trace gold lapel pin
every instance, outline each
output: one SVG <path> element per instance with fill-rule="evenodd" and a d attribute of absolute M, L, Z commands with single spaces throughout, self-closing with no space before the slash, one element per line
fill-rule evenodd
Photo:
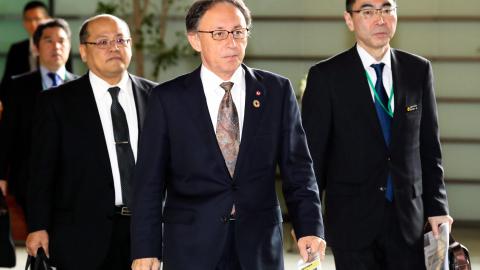
<path fill-rule="evenodd" d="M 253 106 L 256 108 L 259 108 L 260 106 L 260 101 L 255 99 L 253 102 Z"/>

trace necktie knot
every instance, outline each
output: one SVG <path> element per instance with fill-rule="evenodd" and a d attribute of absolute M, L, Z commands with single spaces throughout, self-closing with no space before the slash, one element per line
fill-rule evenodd
<path fill-rule="evenodd" d="M 58 85 L 57 80 L 57 74 L 52 72 L 48 72 L 47 75 L 51 80 L 52 82 L 52 86 L 56 86 Z"/>
<path fill-rule="evenodd" d="M 113 100 L 117 100 L 118 98 L 119 93 L 120 89 L 119 87 L 112 87 L 108 89 L 108 91 L 110 94 Z"/>
<path fill-rule="evenodd" d="M 227 81 L 229 82 L 224 82 L 220 84 L 220 87 L 224 89 L 227 92 L 231 91 L 232 88 L 234 84 L 233 82 Z"/>
<path fill-rule="evenodd" d="M 375 72 L 376 72 L 377 80 L 379 79 L 381 80 L 383 74 L 383 70 L 385 65 L 384 63 L 380 63 L 378 64 L 372 64 L 371 67 L 374 68 Z"/>

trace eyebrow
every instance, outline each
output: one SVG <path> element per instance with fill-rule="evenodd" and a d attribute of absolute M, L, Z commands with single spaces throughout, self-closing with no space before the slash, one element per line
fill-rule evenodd
<path fill-rule="evenodd" d="M 366 3 L 362 5 L 361 4 L 360 9 L 369 8 L 375 8 L 372 4 L 368 3 Z M 389 2 L 384 2 L 381 7 L 381 8 L 386 7 L 390 7 L 393 5 Z"/>

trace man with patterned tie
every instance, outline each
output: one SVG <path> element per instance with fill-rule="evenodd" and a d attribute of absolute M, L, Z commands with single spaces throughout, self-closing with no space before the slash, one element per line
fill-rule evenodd
<path fill-rule="evenodd" d="M 428 60 L 390 47 L 390 40 L 396 31 L 397 13 L 396 0 L 347 0 L 344 17 L 349 30 L 355 33 L 357 43 L 353 48 L 317 64 L 310 69 L 302 102 L 302 117 L 321 195 L 325 194 L 326 216 L 325 220 L 326 238 L 333 251 L 336 269 L 383 269 L 387 270 L 424 269 L 423 246 L 423 229 L 426 221 L 430 222 L 436 234 L 438 224 L 454 222 L 448 214 L 448 207 L 442 169 L 436 105 L 433 87 L 432 68 Z"/>
<path fill-rule="evenodd" d="M 283 190 L 292 223 L 299 239 L 298 244 L 302 256 L 306 261 L 319 253 L 323 259 L 325 246 L 318 191 L 294 92 L 288 80 L 278 75 L 248 67 L 242 64 L 247 44 L 251 19 L 249 10 L 241 0 L 201 0 L 193 3 L 186 16 L 186 29 L 190 44 L 200 55 L 202 65 L 193 72 L 164 83 L 153 90 L 143 132 L 140 141 L 138 162 L 136 167 L 132 227 L 133 270 L 158 269 L 163 262 L 163 270 L 180 269 L 217 270 L 264 269 L 283 270 L 282 227 L 282 216 L 275 190 L 275 179 L 277 164 L 282 174 Z"/>
<path fill-rule="evenodd" d="M 33 33 L 33 44 L 39 60 L 39 70 L 15 76 L 8 82 L 6 97 L 4 101 L 5 109 L 0 124 L 0 166 L 0 189 L 4 189 L 8 178 L 9 189 L 21 207 L 25 210 L 26 199 L 28 158 L 30 153 L 32 122 L 35 104 L 38 94 L 45 90 L 76 78 L 77 76 L 67 71 L 65 67 L 70 51 L 71 32 L 68 23 L 62 19 L 53 19 L 42 22 Z"/>
<path fill-rule="evenodd" d="M 28 254 L 35 255 L 39 246 L 44 249 L 57 269 L 73 270 L 78 269 L 125 270 L 130 269 L 130 215 L 132 178 L 136 155 L 138 135 L 141 128 L 150 90 L 155 84 L 147 80 L 132 75 L 127 72 L 131 57 L 131 38 L 128 26 L 122 19 L 109 15 L 99 15 L 85 20 L 80 30 L 80 54 L 90 71 L 76 80 L 43 92 L 39 95 L 36 115 L 33 128 L 33 142 L 27 203 L 28 207 L 27 220 L 29 233 L 26 244 Z"/>

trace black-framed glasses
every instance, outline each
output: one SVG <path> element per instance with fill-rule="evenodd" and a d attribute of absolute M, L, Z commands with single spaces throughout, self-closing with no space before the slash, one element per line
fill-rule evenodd
<path fill-rule="evenodd" d="M 102 39 L 99 39 L 94 42 L 84 42 L 81 44 L 86 44 L 93 45 L 100 49 L 106 49 L 113 45 L 117 46 L 118 47 L 126 47 L 131 41 L 131 39 L 129 38 L 118 38 L 111 40 L 104 38 L 100 38 Z"/>
<path fill-rule="evenodd" d="M 367 19 L 371 19 L 375 16 L 377 15 L 381 15 L 383 17 L 387 17 L 395 15 L 397 10 L 398 6 L 394 6 L 396 7 L 385 7 L 377 9 L 373 8 L 368 8 L 357 10 L 351 10 L 348 12 L 353 13 L 359 13 L 363 18 Z"/>
<path fill-rule="evenodd" d="M 235 29 L 231 31 L 223 30 L 204 31 L 198 30 L 195 32 L 202 33 L 207 33 L 211 34 L 212 38 L 215 40 L 224 40 L 228 38 L 229 34 L 232 34 L 233 38 L 236 39 L 243 39 L 247 37 L 248 37 L 249 29 L 247 28 L 238 28 L 240 29 Z"/>

